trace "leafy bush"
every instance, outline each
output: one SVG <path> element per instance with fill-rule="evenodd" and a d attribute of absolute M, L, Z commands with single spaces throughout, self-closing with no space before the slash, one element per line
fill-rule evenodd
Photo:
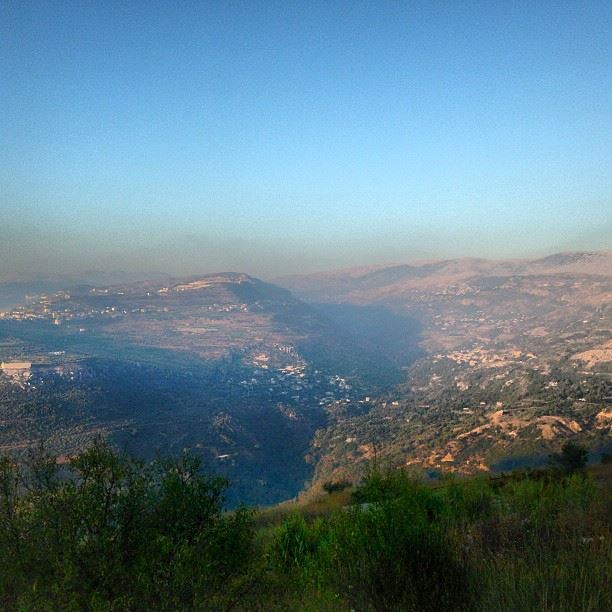
<path fill-rule="evenodd" d="M 280 563 L 282 568 L 287 569 L 299 568 L 304 569 L 307 565 L 318 548 L 320 540 L 320 535 L 315 527 L 308 525 L 305 520 L 300 514 L 294 513 L 283 522 L 278 532 L 275 547 L 275 554 Z"/>
<path fill-rule="evenodd" d="M 419 480 L 409 475 L 403 470 L 397 470 L 389 469 L 385 471 L 380 470 L 375 467 L 368 470 L 366 475 L 353 494 L 353 498 L 356 503 L 373 503 L 392 500 L 404 496 L 407 492 L 411 492 L 422 484 Z"/>
<path fill-rule="evenodd" d="M 149 465 L 114 453 L 103 442 L 98 442 L 71 462 L 66 474 L 60 475 L 54 461 L 44 458 L 34 462 L 28 471 L 20 470 L 4 458 L 0 463 L 0 503 L 3 519 L 0 523 L 0 601 L 5 609 L 100 609 L 113 607 L 128 610 L 158 609 L 163 610 L 192 609 L 195 603 L 217 605 L 234 597 L 243 585 L 252 553 L 253 530 L 251 513 L 243 509 L 229 515 L 222 514 L 224 479 L 201 475 L 199 461 L 187 455 L 174 462 L 158 462 Z"/>
<path fill-rule="evenodd" d="M 494 511 L 495 496 L 492 488 L 486 478 L 475 477 L 471 479 L 462 481 L 450 480 L 442 490 L 441 494 L 446 504 L 446 513 L 449 518 L 456 522 L 463 524 L 489 516 Z"/>
<path fill-rule="evenodd" d="M 355 510 L 335 515 L 330 525 L 326 550 L 326 572 L 338 592 L 345 593 L 352 608 L 362 610 L 398 610 L 415 611 L 469 609 L 471 576 L 468 566 L 461 561 L 443 525 L 430 521 L 426 507 L 419 504 L 419 500 L 405 496 L 399 499 L 384 502 L 365 511 Z"/>

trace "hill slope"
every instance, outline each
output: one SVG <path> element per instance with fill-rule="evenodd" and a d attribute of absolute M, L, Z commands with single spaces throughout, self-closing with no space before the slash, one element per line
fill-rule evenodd
<path fill-rule="evenodd" d="M 454 260 L 289 278 L 282 282 L 307 300 L 363 308 L 385 308 L 397 316 L 412 317 L 421 327 L 420 344 L 421 356 L 408 368 L 405 383 L 372 400 L 368 413 L 353 415 L 339 407 L 328 429 L 319 432 L 312 449 L 318 460 L 316 481 L 356 474 L 374 455 L 393 464 L 421 466 L 432 470 L 474 471 L 536 460 L 571 436 L 583 439 L 595 450 L 609 448 L 612 419 L 612 252 L 561 254 L 533 261 Z"/>
<path fill-rule="evenodd" d="M 104 286 L 80 286 L 40 296 L 23 306 L 6 312 L 0 322 L 0 360 L 9 364 L 0 377 L 0 448 L 14 452 L 31 447 L 40 438 L 47 439 L 55 451 L 69 455 L 81 449 L 97 433 L 111 438 L 115 443 L 139 454 L 175 453 L 188 448 L 202 455 L 213 469 L 227 473 L 234 482 L 234 499 L 268 504 L 297 494 L 313 467 L 304 460 L 316 429 L 326 425 L 326 405 L 332 401 L 355 402 L 365 387 L 382 389 L 401 380 L 400 370 L 372 343 L 367 344 L 285 290 L 238 272 Z M 21 373 L 10 370 L 11 361 L 32 362 L 31 370 Z"/>

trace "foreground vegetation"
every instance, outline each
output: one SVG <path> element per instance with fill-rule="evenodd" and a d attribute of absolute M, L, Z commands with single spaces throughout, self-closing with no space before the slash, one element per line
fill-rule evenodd
<path fill-rule="evenodd" d="M 222 512 L 225 480 L 201 475 L 198 462 L 190 456 L 147 464 L 116 454 L 101 441 L 63 467 L 40 451 L 26 465 L 15 466 L 8 458 L 0 459 L 0 608 L 8 610 L 385 610 L 426 611 L 431 610 L 602 611 L 612 609 L 608 583 L 612 570 L 611 512 L 608 464 L 586 474 L 579 458 L 568 462 L 557 456 L 554 470 L 512 474 L 499 478 L 447 479 L 431 485 L 398 471 L 372 470 L 357 488 L 347 488 L 347 483 L 329 483 L 327 496 L 308 505 L 278 507 L 258 514 L 249 509 Z"/>

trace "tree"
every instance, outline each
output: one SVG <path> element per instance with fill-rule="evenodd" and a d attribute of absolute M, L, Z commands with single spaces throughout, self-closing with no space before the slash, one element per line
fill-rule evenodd
<path fill-rule="evenodd" d="M 202 474 L 199 460 L 187 453 L 176 460 L 147 463 L 117 454 L 103 441 L 97 440 L 91 447 L 75 458 L 59 473 L 55 460 L 44 454 L 36 456 L 29 467 L 16 465 L 5 457 L 0 457 L 0 609 L 94 609 L 159 610 L 222 609 L 242 591 L 249 576 L 247 569 L 252 558 L 253 542 L 252 513 L 244 509 L 223 513 L 224 492 L 228 482 L 223 478 Z"/>
<path fill-rule="evenodd" d="M 550 464 L 555 468 L 565 473 L 573 473 L 584 470 L 586 466 L 588 457 L 588 451 L 583 445 L 570 441 L 564 444 L 560 453 L 551 454 L 549 457 Z"/>

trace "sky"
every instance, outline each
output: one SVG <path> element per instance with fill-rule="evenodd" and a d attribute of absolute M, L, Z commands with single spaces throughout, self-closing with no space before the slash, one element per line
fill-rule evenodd
<path fill-rule="evenodd" d="M 91 2 L 4 0 L 0 5 L 0 276 L 79 272 L 88 269 L 177 274 L 237 270 L 268 278 L 281 274 L 429 258 L 471 256 L 494 258 L 539 256 L 558 251 L 612 249 L 612 3 L 540 1 L 341 1 Z"/>

